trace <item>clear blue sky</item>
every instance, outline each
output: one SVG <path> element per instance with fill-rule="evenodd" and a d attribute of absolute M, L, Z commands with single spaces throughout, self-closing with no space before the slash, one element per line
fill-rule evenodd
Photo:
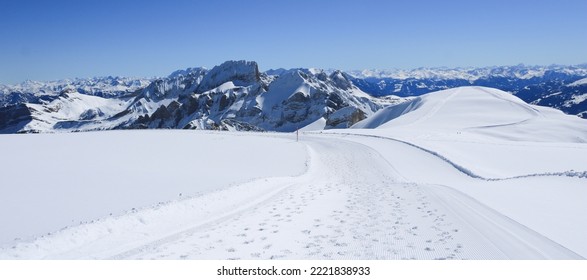
<path fill-rule="evenodd" d="M 211 67 L 231 59 L 256 60 L 263 70 L 274 68 L 311 67 L 349 69 L 478 66 L 525 64 L 577 64 L 587 62 L 587 0 L 558 0 L 426 1 L 420 0 L 398 1 L 339 1 L 301 0 L 292 1 L 248 0 L 237 1 L 219 0 L 195 1 L 61 0 L 36 1 L 24 0 L 0 0 L 0 83 L 16 83 L 27 79 L 38 80 L 111 75 L 132 76 L 164 76 L 175 70 L 195 66 Z"/>

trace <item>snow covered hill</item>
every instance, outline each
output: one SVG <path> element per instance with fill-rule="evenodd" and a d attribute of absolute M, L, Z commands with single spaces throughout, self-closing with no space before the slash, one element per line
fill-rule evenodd
<path fill-rule="evenodd" d="M 587 121 L 578 117 L 565 114 L 555 109 L 539 106 L 530 105 L 518 98 L 503 91 L 482 87 L 462 87 L 426 94 L 407 102 L 385 108 L 379 111 L 371 117 L 356 124 L 351 128 L 374 128 L 400 130 L 404 130 L 406 134 L 410 133 L 441 134 L 481 134 L 502 139 L 537 141 L 554 141 L 587 143 L 587 132 L 585 128 Z"/>
<path fill-rule="evenodd" d="M 550 108 L 530 105 L 503 91 L 480 87 L 464 87 L 428 94 L 379 111 L 348 129 L 333 129 L 301 133 L 299 143 L 293 133 L 222 132 L 165 130 L 96 132 L 68 134 L 2 135 L 0 171 L 4 182 L 0 188 L 0 223 L 3 229 L 0 244 L 0 259 L 584 259 L 587 255 L 587 222 L 581 214 L 587 211 L 584 199 L 587 195 L 587 121 Z M 297 70 L 286 81 L 315 76 Z M 217 90 L 238 88 L 237 84 L 211 83 Z M 296 88 L 295 92 L 312 94 L 313 88 Z M 239 86 L 245 89 L 258 81 L 254 78 Z M 337 81 L 337 77 L 326 74 L 328 83 Z M 300 83 L 279 83 L 279 89 Z"/>

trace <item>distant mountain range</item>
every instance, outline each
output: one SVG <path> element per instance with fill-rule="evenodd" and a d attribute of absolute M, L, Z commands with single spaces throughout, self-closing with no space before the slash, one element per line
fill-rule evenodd
<path fill-rule="evenodd" d="M 482 86 L 496 88 L 513 94 L 530 104 L 547 106 L 559 109 L 568 114 L 578 115 L 583 118 L 587 118 L 587 80 L 580 80 L 587 77 L 587 64 L 572 66 L 562 66 L 558 65 L 544 66 L 527 66 L 523 65 L 476 68 L 459 68 L 455 69 L 441 68 L 423 68 L 411 70 L 375 70 L 353 71 L 347 72 L 353 77 L 352 82 L 362 90 L 374 96 L 384 96 L 392 94 L 402 97 L 417 96 L 430 92 L 463 86 Z"/>
<path fill-rule="evenodd" d="M 150 79 L 110 77 L 42 82 L 28 81 L 18 85 L 0 85 L 0 133 L 34 133 L 39 132 L 158 128 L 292 131 L 305 127 L 320 128 L 346 128 L 372 115 L 381 108 L 406 101 L 429 92 L 469 85 L 492 87 L 509 92 L 529 103 L 557 108 L 567 113 L 587 118 L 587 65 L 567 66 L 524 66 L 448 69 L 440 68 L 384 71 L 372 70 L 342 72 L 337 70 L 301 69 L 279 69 L 260 72 L 257 63 L 248 61 L 228 61 L 211 69 L 197 68 L 176 71 L 167 77 Z"/>

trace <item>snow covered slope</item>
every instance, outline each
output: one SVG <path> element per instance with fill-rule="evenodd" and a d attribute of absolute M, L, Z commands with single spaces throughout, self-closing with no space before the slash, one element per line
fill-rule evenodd
<path fill-rule="evenodd" d="M 182 161 L 173 154 L 163 154 L 167 168 L 149 176 L 159 176 L 154 185 L 151 178 L 140 176 L 137 170 L 150 169 L 136 164 L 145 160 L 142 146 L 136 147 L 136 152 L 109 153 L 107 158 L 126 159 L 119 168 L 101 174 L 88 186 L 56 179 L 65 176 L 46 174 L 57 178 L 33 184 L 16 181 L 11 186 L 27 187 L 2 189 L 9 199 L 0 205 L 12 211 L 2 211 L 3 223 L 12 232 L 31 231 L 30 227 L 42 227 L 51 233 L 34 239 L 17 240 L 0 247 L 0 259 L 331 259 L 582 259 L 587 253 L 583 238 L 587 231 L 587 224 L 580 214 L 587 210 L 582 198 L 587 194 L 584 178 L 553 175 L 492 181 L 471 177 L 442 158 L 409 144 L 383 137 L 361 136 L 358 129 L 353 134 L 335 132 L 301 136 L 301 142 L 294 142 L 291 134 L 277 135 L 166 131 L 138 132 L 145 144 L 165 142 L 182 151 L 200 141 L 210 151 L 210 143 L 227 144 L 239 151 L 227 153 L 200 153 L 196 156 L 205 164 L 219 157 L 223 159 L 217 175 L 208 178 L 200 176 L 167 176 L 180 167 L 186 170 L 180 174 L 191 174 L 198 169 L 198 161 Z M 133 134 L 128 132 L 101 132 L 88 134 L 15 135 L 24 145 L 38 142 L 40 149 L 52 145 L 43 138 L 60 136 L 55 141 L 67 141 L 71 148 L 92 138 L 106 145 L 136 143 Z M 239 174 L 252 178 L 239 169 L 251 164 L 250 157 L 239 154 L 255 142 L 268 152 L 252 158 L 279 157 L 279 161 L 265 162 L 274 166 L 270 174 L 285 176 L 261 179 L 226 187 L 223 176 Z M 296 177 L 292 170 L 281 169 L 287 162 L 297 173 L 305 169 L 303 146 L 307 146 L 309 165 L 304 173 Z M 221 168 L 228 158 L 240 165 L 237 169 Z M 575 157 L 584 156 L 587 146 L 578 147 Z M 119 183 L 113 173 L 120 170 L 124 181 Z M 93 220 L 73 227 L 80 218 Z M 76 157 L 69 155 L 60 160 L 62 164 Z M 58 231 L 51 231 L 48 227 L 68 226 Z M 479 158 L 475 165 L 483 167 L 485 159 Z M 189 193 L 202 188 L 203 192 L 195 196 Z M 112 216 L 105 213 L 120 207 Z M 190 198 L 180 199 L 179 191 Z M 51 159 L 44 159 L 37 164 L 46 164 Z M 545 151 L 541 145 L 534 151 Z M 153 158 L 162 159 L 159 152 Z M 95 173 L 88 170 L 85 176 Z"/>
<path fill-rule="evenodd" d="M 587 235 L 587 224 L 572 214 L 584 211 L 583 204 L 577 197 L 585 195 L 587 175 L 587 120 L 565 114 L 552 108 L 530 105 L 511 95 L 498 90 L 478 87 L 465 87 L 426 94 L 406 103 L 386 108 L 354 126 L 352 132 L 339 131 L 346 134 L 361 135 L 360 142 L 374 147 L 390 160 L 407 179 L 428 184 L 448 186 L 473 197 L 484 204 L 566 246 L 574 248 L 583 254 L 587 253 L 587 243 L 580 241 L 582 235 Z"/>
<path fill-rule="evenodd" d="M 408 134 L 418 134 L 420 138 L 430 134 L 459 134 L 466 133 L 496 137 L 502 139 L 537 141 L 554 141 L 587 143 L 586 120 L 573 116 L 567 115 L 555 109 L 527 104 L 518 98 L 500 90 L 481 87 L 461 87 L 432 93 L 420 96 L 410 101 L 382 109 L 371 117 L 356 124 L 351 128 L 373 128 L 397 130 L 404 130 Z"/>
<path fill-rule="evenodd" d="M 75 92 L 64 92 L 47 104 L 28 104 L 22 105 L 30 113 L 27 117 L 31 120 L 24 121 L 0 131 L 3 133 L 28 132 L 46 132 L 55 130 L 66 131 L 78 131 L 82 126 L 86 128 L 102 129 L 113 128 L 108 126 L 109 119 L 124 109 L 129 104 L 128 99 L 110 99 L 101 97 L 82 94 Z"/>
<path fill-rule="evenodd" d="M 0 247 L 43 235 L 68 227 L 89 223 L 94 220 L 112 215 L 116 216 L 169 201 L 199 196 L 254 179 L 281 176 L 294 176 L 306 171 L 306 148 L 293 140 L 250 135 L 207 133 L 191 131 L 110 131 L 87 133 L 22 135 L 1 135 L 0 154 L 4 155 L 0 165 L 0 175 L 2 182 L 0 189 Z"/>
<path fill-rule="evenodd" d="M 584 259 L 587 255 L 587 221 L 581 213 L 587 212 L 587 168 L 586 120 L 524 103 L 518 99 L 494 89 L 467 87 L 433 93 L 382 111 L 356 125 L 373 128 L 309 131 L 327 124 L 324 118 L 310 124 L 297 142 L 293 133 L 255 133 L 172 131 L 128 131 L 41 135 L 4 135 L 2 177 L 7 180 L 0 190 L 0 215 L 5 245 L 0 245 L 0 259 Z"/>

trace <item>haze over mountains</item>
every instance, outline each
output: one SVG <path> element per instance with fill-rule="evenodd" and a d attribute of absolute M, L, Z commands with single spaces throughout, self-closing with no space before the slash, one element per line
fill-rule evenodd
<path fill-rule="evenodd" d="M 464 86 L 487 86 L 510 92 L 528 103 L 556 108 L 568 114 L 587 117 L 587 65 L 569 66 L 524 66 L 448 69 L 444 68 L 383 71 L 369 70 L 344 72 L 336 70 L 298 69 L 279 69 L 260 72 L 257 63 L 244 61 L 228 61 L 209 70 L 204 68 L 192 68 L 176 71 L 167 77 L 150 79 L 111 77 L 43 82 L 28 81 L 18 85 L 0 85 L 0 133 L 28 133 L 58 131 L 83 131 L 117 129 L 156 128 L 291 131 L 311 125 L 318 129 L 347 128 L 372 115 L 381 108 L 406 101 L 428 92 Z"/>

